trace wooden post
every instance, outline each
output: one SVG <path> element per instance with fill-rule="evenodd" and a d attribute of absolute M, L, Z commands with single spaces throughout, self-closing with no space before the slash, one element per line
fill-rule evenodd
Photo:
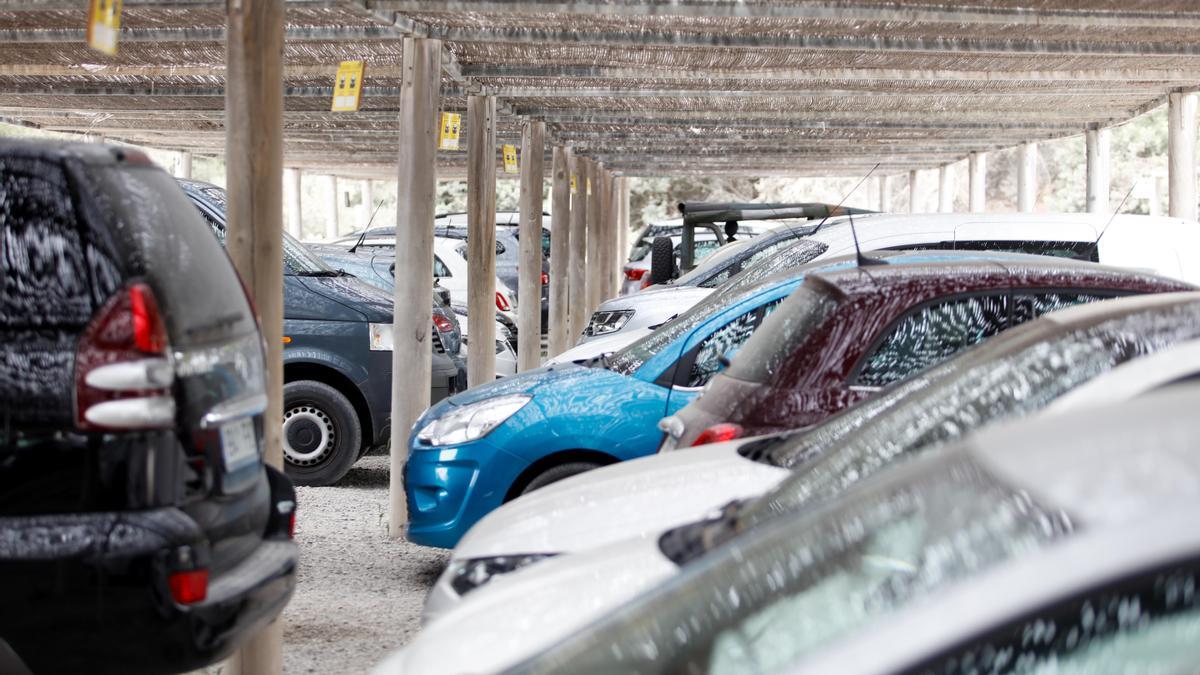
<path fill-rule="evenodd" d="M 548 327 L 548 357 L 555 357 L 569 347 L 568 298 L 569 287 L 570 225 L 571 216 L 570 203 L 570 177 L 571 149 L 557 144 L 553 149 L 552 162 L 551 245 Z"/>
<path fill-rule="evenodd" d="M 917 213 L 918 209 L 917 203 L 918 199 L 917 189 L 918 183 L 918 170 L 909 170 L 909 214 Z"/>
<path fill-rule="evenodd" d="M 389 533 L 392 538 L 402 537 L 407 516 L 402 470 L 408 457 L 408 437 L 412 425 L 429 404 L 432 353 L 431 338 L 433 276 L 434 209 L 436 197 L 436 145 L 441 74 L 441 41 L 432 39 L 403 38 L 398 124 L 399 138 L 397 192 L 395 223 L 396 228 L 392 387 L 390 430 Z"/>
<path fill-rule="evenodd" d="M 986 180 L 987 152 L 972 152 L 968 154 L 969 186 L 969 211 L 973 213 L 979 213 L 986 211 Z"/>
<path fill-rule="evenodd" d="M 323 181 L 327 195 L 325 203 L 326 208 L 325 221 L 325 240 L 334 240 L 338 235 L 338 203 L 339 199 L 337 178 L 333 175 L 328 175 L 323 177 Z"/>
<path fill-rule="evenodd" d="M 602 206 L 601 202 L 603 163 L 588 160 L 587 248 L 586 271 L 587 294 L 586 311 L 590 317 L 601 301 L 603 286 L 601 267 L 604 230 L 602 222 Z"/>
<path fill-rule="evenodd" d="M 472 387 L 495 380 L 496 371 L 495 328 L 496 299 L 495 252 L 495 227 L 496 156 L 495 127 L 496 105 L 495 96 L 470 95 L 467 102 L 468 146 L 468 175 L 467 188 L 468 234 L 467 240 L 468 256 L 468 385 Z"/>
<path fill-rule="evenodd" d="M 191 151 L 182 151 L 178 154 L 176 176 L 182 179 L 191 179 L 193 174 L 193 156 Z"/>
<path fill-rule="evenodd" d="M 519 169 L 520 175 L 519 273 L 518 328 L 518 372 L 533 369 L 540 365 L 541 310 L 541 273 L 543 265 L 542 232 L 542 215 L 544 172 L 544 145 L 545 123 L 541 121 L 526 121 L 522 128 L 522 140 Z"/>
<path fill-rule="evenodd" d="M 1168 150 L 1169 216 L 1193 220 L 1197 219 L 1197 202 L 1196 195 L 1197 179 L 1196 156 L 1197 128 L 1197 96 L 1193 93 L 1171 92 L 1168 101 Z"/>
<path fill-rule="evenodd" d="M 1036 206 L 1037 190 L 1037 143 L 1026 143 L 1019 146 L 1018 170 L 1018 211 L 1023 212 L 1032 212 Z"/>
<path fill-rule="evenodd" d="M 571 193 L 568 284 L 568 349 L 580 338 L 590 319 L 590 312 L 587 308 L 587 285 L 586 266 L 587 244 L 587 169 L 588 161 L 571 153 L 568 157 L 569 174 L 575 179 L 575 190 Z"/>
<path fill-rule="evenodd" d="M 264 458 L 267 463 L 282 469 L 282 389 L 283 281 L 282 258 L 283 78 L 284 0 L 228 0 L 227 7 L 226 69 L 225 96 L 227 203 L 227 251 L 256 304 L 266 349 L 268 407 L 264 414 Z M 282 673 L 282 621 L 275 620 L 249 641 L 227 661 L 229 674 L 272 675 Z"/>
<path fill-rule="evenodd" d="M 1086 131 L 1086 148 L 1087 182 L 1086 203 L 1088 213 L 1107 214 L 1110 210 L 1109 199 L 1110 195 L 1111 131 L 1107 128 L 1090 127 Z"/>
<path fill-rule="evenodd" d="M 943 165 L 938 168 L 939 184 L 939 212 L 944 213 L 949 213 L 953 212 L 954 190 L 954 173 L 952 165 Z"/>
<path fill-rule="evenodd" d="M 891 212 L 892 208 L 892 193 L 891 176 L 886 175 L 878 177 L 879 185 L 879 199 L 878 208 L 880 212 L 887 213 Z"/>
<path fill-rule="evenodd" d="M 600 236 L 597 242 L 599 258 L 593 272 L 599 282 L 595 306 L 612 297 L 612 266 L 613 250 L 615 246 L 615 231 L 612 210 L 612 180 L 611 173 L 606 169 L 599 172 L 599 210 Z"/>
<path fill-rule="evenodd" d="M 360 229 L 366 228 L 371 221 L 372 214 L 375 212 L 375 203 L 373 193 L 373 181 L 367 179 L 362 181 L 361 186 L 361 196 L 358 221 Z"/>
<path fill-rule="evenodd" d="M 617 204 L 618 214 L 617 225 L 618 231 L 615 261 L 615 270 L 617 282 L 616 291 L 618 295 L 624 283 L 624 265 L 627 259 L 629 249 L 628 240 L 630 229 L 630 195 L 629 178 L 622 176 L 617 179 Z"/>

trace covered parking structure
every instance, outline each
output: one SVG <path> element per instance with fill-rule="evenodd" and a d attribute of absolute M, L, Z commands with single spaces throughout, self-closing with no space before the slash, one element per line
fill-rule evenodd
<path fill-rule="evenodd" d="M 468 179 L 472 265 L 469 357 L 473 384 L 488 380 L 492 371 L 493 199 L 502 143 L 521 146 L 522 272 L 520 307 L 535 309 L 543 175 L 552 180 L 551 353 L 581 331 L 594 305 L 618 289 L 621 242 L 627 231 L 627 177 L 669 175 L 861 176 L 876 167 L 881 209 L 890 209 L 888 181 L 923 170 L 939 169 L 942 208 L 949 208 L 946 165 L 969 158 L 970 209 L 982 211 L 987 152 L 1020 146 L 1019 205 L 1033 208 L 1036 142 L 1087 134 L 1087 205 L 1096 212 L 1108 211 L 1108 128 L 1168 101 L 1170 213 L 1196 217 L 1196 89 L 1200 82 L 1200 11 L 1191 0 L 1060 0 L 925 1 L 839 0 L 125 0 L 118 56 L 106 56 L 86 48 L 87 3 L 82 0 L 0 0 L 0 117 L 10 122 L 194 154 L 224 156 L 229 166 L 231 253 L 256 294 L 275 366 L 280 363 L 279 240 L 283 169 L 398 181 L 397 260 L 391 526 L 398 536 L 405 519 L 399 481 L 408 427 L 428 402 L 428 331 L 436 177 Z M 329 112 L 335 73 L 345 59 L 366 62 L 362 103 L 358 112 Z M 440 111 L 463 114 L 466 151 L 436 150 Z M 521 312 L 522 367 L 537 365 L 537 311 Z M 276 403 L 282 374 L 273 372 Z"/>

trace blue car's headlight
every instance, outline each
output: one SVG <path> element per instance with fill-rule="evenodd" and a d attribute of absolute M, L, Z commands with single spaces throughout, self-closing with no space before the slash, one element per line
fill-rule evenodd
<path fill-rule="evenodd" d="M 417 441 L 432 446 L 445 446 L 464 443 L 476 440 L 485 436 L 525 406 L 532 399 L 530 394 L 515 394 L 486 399 L 452 409 L 442 416 L 430 421 L 417 435 Z"/>

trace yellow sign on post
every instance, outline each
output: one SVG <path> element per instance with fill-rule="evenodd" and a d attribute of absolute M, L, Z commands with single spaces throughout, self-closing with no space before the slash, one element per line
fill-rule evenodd
<path fill-rule="evenodd" d="M 90 0 L 90 6 L 87 33 L 88 46 L 107 55 L 116 55 L 117 48 L 122 5 L 122 0 Z"/>
<path fill-rule="evenodd" d="M 461 115 L 457 113 L 443 112 L 442 114 L 438 140 L 438 149 L 443 150 L 459 150 L 459 138 L 461 127 Z"/>
<path fill-rule="evenodd" d="M 335 112 L 350 111 L 357 111 L 360 105 L 364 67 L 364 61 L 342 61 L 339 66 L 336 77 L 331 110 Z"/>
<path fill-rule="evenodd" d="M 573 194 L 577 194 L 577 175 L 570 175 L 570 192 Z"/>
<path fill-rule="evenodd" d="M 506 144 L 503 147 L 504 172 L 507 174 L 515 174 L 519 172 L 517 150 L 514 145 Z"/>

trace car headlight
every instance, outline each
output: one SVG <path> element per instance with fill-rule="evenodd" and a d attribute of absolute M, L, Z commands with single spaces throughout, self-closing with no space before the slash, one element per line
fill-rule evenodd
<path fill-rule="evenodd" d="M 392 351 L 394 342 L 393 324 L 369 323 L 370 351 Z"/>
<path fill-rule="evenodd" d="M 635 310 L 625 309 L 627 310 L 598 311 L 593 314 L 584 334 L 590 336 L 603 335 L 619 331 L 633 316 Z"/>
<path fill-rule="evenodd" d="M 442 416 L 429 422 L 417 435 L 417 440 L 430 446 L 446 446 L 464 443 L 476 440 L 485 436 L 525 406 L 533 398 L 527 394 L 516 394 L 486 399 L 452 409 Z"/>
<path fill-rule="evenodd" d="M 556 555 L 552 553 L 530 554 L 479 558 L 469 559 L 453 563 L 454 573 L 450 583 L 455 592 L 462 596 L 486 584 L 496 576 L 511 573 L 531 564 Z"/>

